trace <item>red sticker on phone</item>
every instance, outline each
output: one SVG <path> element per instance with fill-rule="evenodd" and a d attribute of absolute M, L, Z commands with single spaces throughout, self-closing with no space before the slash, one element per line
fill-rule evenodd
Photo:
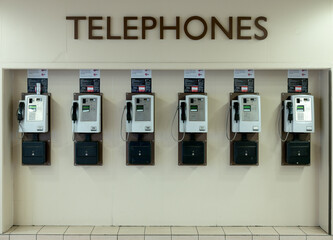
<path fill-rule="evenodd" d="M 87 86 L 87 92 L 94 92 L 94 87 L 92 86 Z"/>
<path fill-rule="evenodd" d="M 248 86 L 241 86 L 241 91 L 244 92 L 248 92 Z"/>
<path fill-rule="evenodd" d="M 295 92 L 302 92 L 302 86 L 295 86 Z"/>
<path fill-rule="evenodd" d="M 138 91 L 141 92 L 145 92 L 145 86 L 138 86 Z"/>

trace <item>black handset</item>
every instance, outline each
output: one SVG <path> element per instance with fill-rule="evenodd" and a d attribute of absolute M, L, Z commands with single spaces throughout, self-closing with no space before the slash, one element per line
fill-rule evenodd
<path fill-rule="evenodd" d="M 73 103 L 72 116 L 72 121 L 76 122 L 77 120 L 77 115 L 78 103 L 76 102 Z"/>
<path fill-rule="evenodd" d="M 293 121 L 293 111 L 292 102 L 288 102 L 287 104 L 288 114 L 288 121 L 291 122 Z"/>
<path fill-rule="evenodd" d="M 239 103 L 238 102 L 234 102 L 233 107 L 235 110 L 235 114 L 234 119 L 237 123 L 238 122 L 240 118 L 239 111 Z"/>
<path fill-rule="evenodd" d="M 130 122 L 132 121 L 132 117 L 131 113 L 132 103 L 131 102 L 127 102 L 127 121 Z"/>
<path fill-rule="evenodd" d="M 186 120 L 186 112 L 185 111 L 186 107 L 186 103 L 185 102 L 181 102 L 181 119 L 184 123 Z"/>
<path fill-rule="evenodd" d="M 24 114 L 25 104 L 24 102 L 20 102 L 19 105 L 19 107 L 17 113 L 17 119 L 20 123 L 24 118 Z"/>

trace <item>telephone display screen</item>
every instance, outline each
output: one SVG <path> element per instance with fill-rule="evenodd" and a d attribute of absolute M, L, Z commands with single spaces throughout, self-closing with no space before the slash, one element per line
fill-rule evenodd
<path fill-rule="evenodd" d="M 243 107 L 243 111 L 248 112 L 252 111 L 251 110 L 251 105 L 244 105 Z"/>
<path fill-rule="evenodd" d="M 136 105 L 136 111 L 144 111 L 144 106 L 142 105 Z"/>
<path fill-rule="evenodd" d="M 304 105 L 298 105 L 297 107 L 297 111 L 300 112 L 304 112 Z"/>
<path fill-rule="evenodd" d="M 82 105 L 82 112 L 89 112 L 90 110 L 90 105 Z"/>
<path fill-rule="evenodd" d="M 191 105 L 190 107 L 190 111 L 193 112 L 197 112 L 198 110 L 198 105 Z"/>
<path fill-rule="evenodd" d="M 29 111 L 34 112 L 36 112 L 37 106 L 35 105 L 29 105 Z"/>

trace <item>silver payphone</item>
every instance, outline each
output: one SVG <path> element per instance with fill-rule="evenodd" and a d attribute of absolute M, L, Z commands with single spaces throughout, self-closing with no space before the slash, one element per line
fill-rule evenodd
<path fill-rule="evenodd" d="M 315 131 L 314 118 L 314 100 L 313 96 L 309 95 L 292 95 L 289 100 L 284 100 L 284 132 L 288 133 L 312 133 Z"/>
<path fill-rule="evenodd" d="M 180 105 L 179 124 L 179 132 L 196 133 L 202 133 L 208 131 L 208 97 L 205 95 L 191 95 L 193 94 L 185 96 L 185 100 L 179 100 Z"/>
<path fill-rule="evenodd" d="M 245 94 L 243 95 L 239 95 L 237 100 L 232 100 L 232 132 L 237 133 L 242 133 L 261 132 L 261 110 L 260 95 L 255 95 Z"/>
<path fill-rule="evenodd" d="M 72 119 L 72 131 L 75 133 L 97 133 L 101 132 L 101 95 L 79 95 L 77 100 L 73 100 Z"/>
<path fill-rule="evenodd" d="M 34 95 L 26 95 L 24 100 L 19 101 L 19 106 L 17 114 L 17 118 L 19 122 L 19 132 L 26 133 L 43 133 L 48 132 L 49 128 L 48 123 L 48 95 L 40 95 L 36 94 Z"/>
<path fill-rule="evenodd" d="M 154 95 L 138 94 L 132 96 L 132 100 L 126 100 L 126 133 L 149 133 L 154 132 Z"/>

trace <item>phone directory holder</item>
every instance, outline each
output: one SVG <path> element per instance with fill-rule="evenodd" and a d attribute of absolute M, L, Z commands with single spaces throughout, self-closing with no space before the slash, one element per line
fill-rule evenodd
<path fill-rule="evenodd" d="M 183 166 L 207 166 L 207 143 L 208 121 L 208 98 L 206 93 L 178 93 L 178 139 L 174 139 L 178 141 L 178 165 Z"/>
<path fill-rule="evenodd" d="M 103 144 L 102 121 L 102 93 L 74 93 L 73 96 L 74 100 L 73 100 L 71 113 L 72 123 L 72 127 L 74 146 L 74 165 L 84 165 L 88 166 L 103 165 L 103 160 L 102 156 Z"/>
<path fill-rule="evenodd" d="M 121 125 L 122 126 L 124 120 L 126 123 L 126 131 L 125 138 L 123 137 L 122 128 L 120 133 L 124 141 L 126 141 L 126 165 L 155 165 L 155 93 L 145 92 L 143 93 L 126 93 L 126 103 L 123 110 Z"/>

